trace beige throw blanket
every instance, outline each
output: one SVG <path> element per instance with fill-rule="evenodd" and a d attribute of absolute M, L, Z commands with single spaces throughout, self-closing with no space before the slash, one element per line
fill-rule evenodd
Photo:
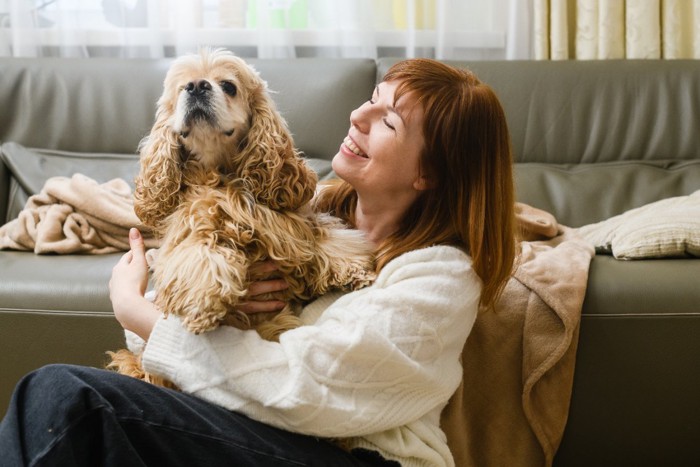
<path fill-rule="evenodd" d="M 550 466 L 562 438 L 568 415 L 574 371 L 581 309 L 586 288 L 590 262 L 594 254 L 593 248 L 567 227 L 559 226 L 550 214 L 519 203 L 517 211 L 523 232 L 522 253 L 518 268 L 509 282 L 494 311 L 484 311 L 479 315 L 462 354 L 464 373 L 463 382 L 443 413 L 442 425 L 448 436 L 448 441 L 458 467 L 521 466 Z"/>
<path fill-rule="evenodd" d="M 16 218 L 0 228 L 0 249 L 9 249 L 33 251 L 37 254 L 55 253 L 60 254 L 80 253 L 101 254 L 129 250 L 128 231 L 130 227 L 137 227 L 143 232 L 147 248 L 157 247 L 157 243 L 147 230 L 143 227 L 134 212 L 131 189 L 127 182 L 118 178 L 102 184 L 82 174 L 76 174 L 71 177 L 53 177 L 47 180 L 41 192 L 29 198 L 25 207 Z"/>

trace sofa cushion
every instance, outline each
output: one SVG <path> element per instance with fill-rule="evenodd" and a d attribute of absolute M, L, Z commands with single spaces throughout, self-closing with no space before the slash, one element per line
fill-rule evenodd
<path fill-rule="evenodd" d="M 554 214 L 559 223 L 572 227 L 578 227 L 603 221 L 627 211 L 666 198 L 688 195 L 700 189 L 700 160 L 688 161 L 644 161 L 640 160 L 585 164 L 516 163 L 515 168 L 517 199 L 522 202 Z"/>
<path fill-rule="evenodd" d="M 700 189 L 691 195 L 668 198 L 636 208 L 601 222 L 584 226 L 578 229 L 578 233 L 595 246 L 597 252 L 610 253 L 617 259 L 629 259 L 694 256 L 700 256 Z"/>
<path fill-rule="evenodd" d="M 101 255 L 37 255 L 31 252 L 17 251 L 1 251 L 0 256 L 0 310 L 8 310 L 38 312 L 49 310 L 84 313 L 103 312 L 111 312 L 111 304 L 108 297 L 108 283 L 113 267 L 121 257 L 120 253 Z"/>

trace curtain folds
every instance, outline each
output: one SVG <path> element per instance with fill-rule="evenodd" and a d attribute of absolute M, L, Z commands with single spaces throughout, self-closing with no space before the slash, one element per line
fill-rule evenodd
<path fill-rule="evenodd" d="M 528 59 L 532 57 L 530 24 L 531 4 L 521 0 L 350 0 L 0 0 L 0 56 L 50 56 L 71 57 L 117 56 L 128 58 L 168 57 L 194 51 L 202 45 L 228 47 L 243 57 L 271 58 L 316 56 L 376 58 L 380 56 L 431 57 L 442 59 Z"/>
<path fill-rule="evenodd" d="M 544 60 L 581 59 L 675 59 L 700 58 L 700 0 L 533 0 L 534 59 Z"/>

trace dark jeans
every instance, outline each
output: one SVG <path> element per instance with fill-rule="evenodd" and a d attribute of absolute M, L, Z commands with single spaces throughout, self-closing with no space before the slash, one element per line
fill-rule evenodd
<path fill-rule="evenodd" d="M 0 425 L 0 466 L 104 466 L 125 467 L 148 466 L 335 466 L 399 465 L 387 462 L 368 451 L 348 453 L 326 440 L 288 432 L 260 423 L 183 393 L 162 388 L 112 372 L 70 365 L 49 365 L 25 376 L 17 385 L 5 418 Z"/>

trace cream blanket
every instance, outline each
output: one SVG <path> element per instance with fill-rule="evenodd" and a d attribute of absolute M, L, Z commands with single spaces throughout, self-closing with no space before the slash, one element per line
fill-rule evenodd
<path fill-rule="evenodd" d="M 463 382 L 443 412 L 442 423 L 457 465 L 461 467 L 518 466 L 550 466 L 561 441 L 568 414 L 573 378 L 581 310 L 587 283 L 589 266 L 594 253 L 593 247 L 567 227 L 559 225 L 550 214 L 519 203 L 517 211 L 524 237 L 519 265 L 494 311 L 484 311 L 479 315 L 462 354 L 464 373 Z"/>
<path fill-rule="evenodd" d="M 31 196 L 17 218 L 0 227 L 0 249 L 10 249 L 32 251 L 37 254 L 55 253 L 60 254 L 80 253 L 93 254 L 103 254 L 129 250 L 128 231 L 130 227 L 138 227 L 144 235 L 146 246 L 150 248 L 157 247 L 157 243 L 148 230 L 144 228 L 134 212 L 132 195 L 130 186 L 122 179 L 117 178 L 101 184 L 83 174 L 76 174 L 71 177 L 52 177 L 47 180 L 40 193 Z"/>

